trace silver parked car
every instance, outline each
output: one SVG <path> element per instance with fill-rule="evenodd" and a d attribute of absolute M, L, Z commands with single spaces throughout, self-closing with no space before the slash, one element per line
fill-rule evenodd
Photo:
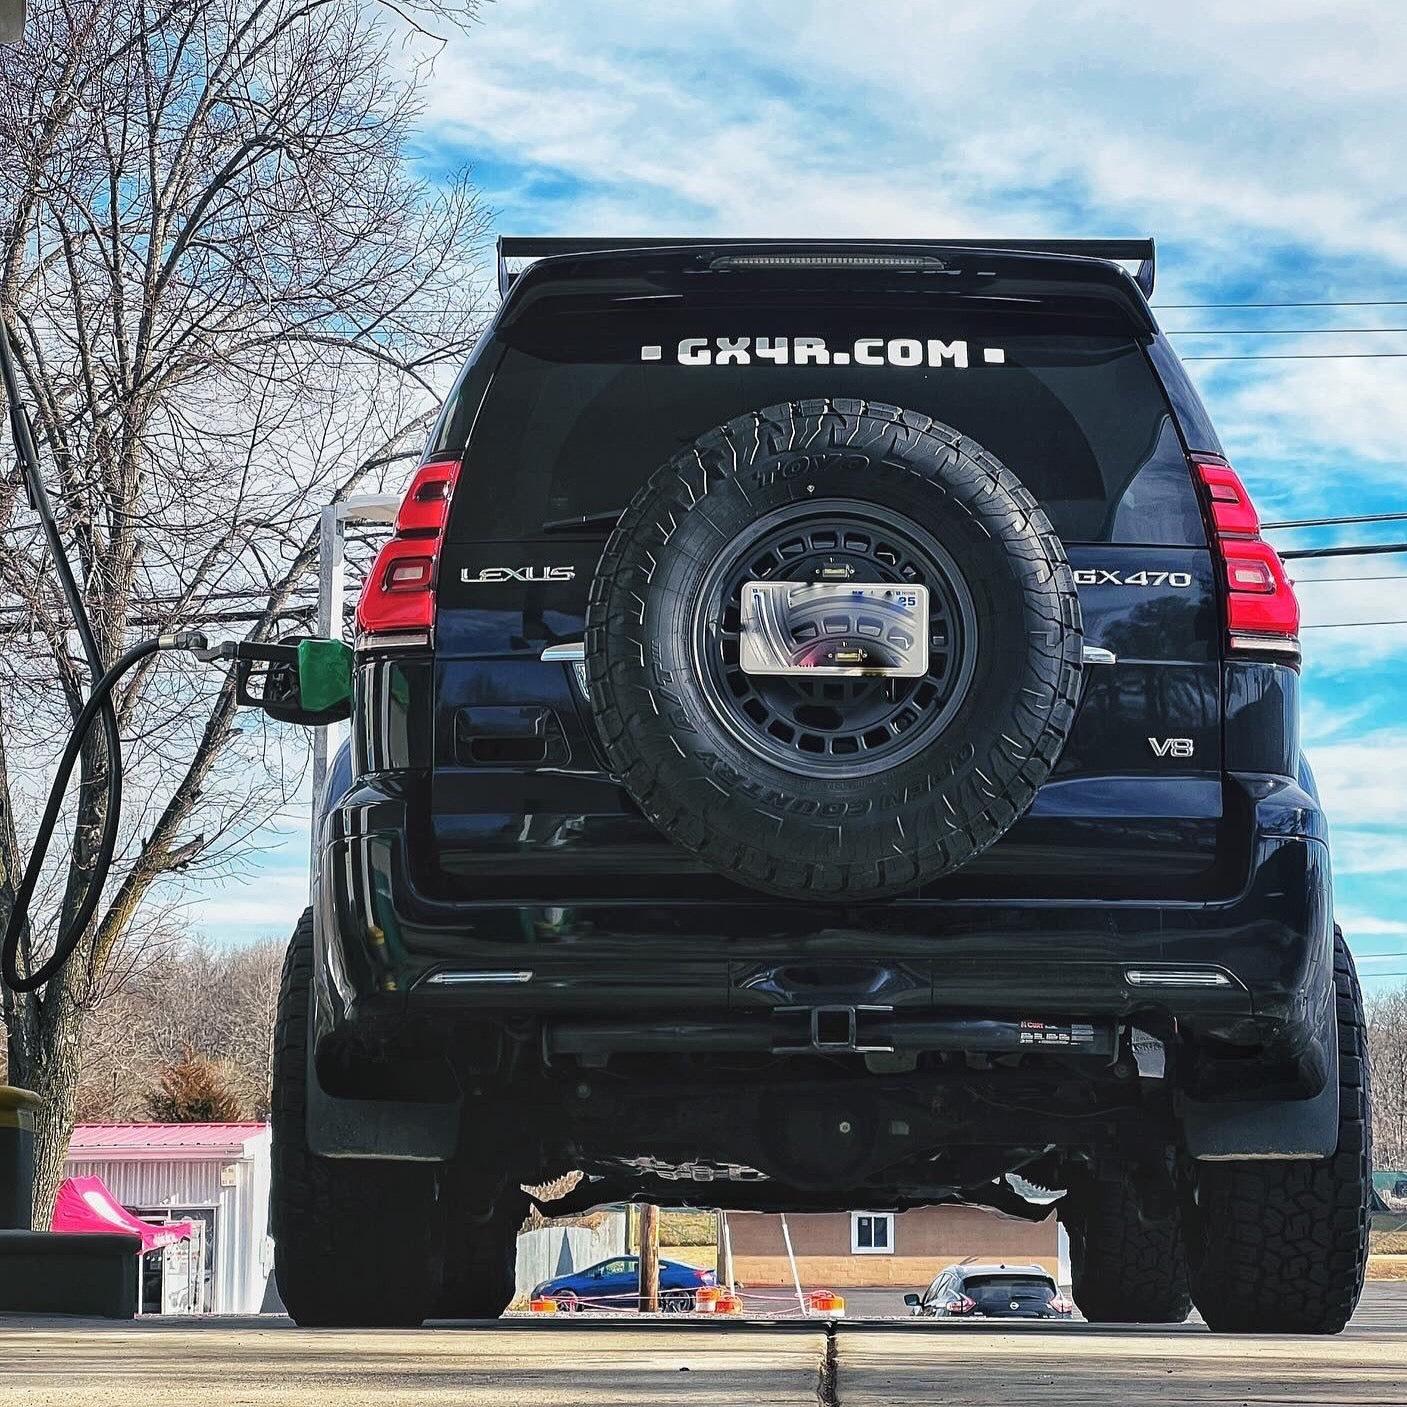
<path fill-rule="evenodd" d="M 982 1317 L 1070 1319 L 1074 1305 L 1062 1294 L 1052 1276 L 1039 1265 L 969 1264 L 951 1265 L 941 1272 L 923 1294 L 910 1293 L 904 1297 L 912 1315 L 930 1317 Z"/>

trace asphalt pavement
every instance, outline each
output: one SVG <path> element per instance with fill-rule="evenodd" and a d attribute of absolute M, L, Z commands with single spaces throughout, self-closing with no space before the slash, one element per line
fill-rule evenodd
<path fill-rule="evenodd" d="M 0 1315 L 0 1407 L 91 1407 L 135 1403 L 143 1407 L 313 1407 L 365 1407 L 404 1403 L 470 1407 L 654 1407 L 676 1403 L 699 1407 L 821 1407 L 1000 1404 L 1100 1407 L 1119 1403 L 1407 1405 L 1407 1283 L 1371 1284 L 1349 1330 L 1337 1337 L 1214 1336 L 1198 1323 L 1166 1328 L 977 1321 L 972 1323 L 890 1319 L 774 1320 L 524 1318 L 483 1325 L 440 1325 L 416 1331 L 304 1331 L 280 1317 L 144 1320 L 131 1324 Z M 902 1290 L 874 1302 L 873 1312 L 902 1306 Z M 869 1296 L 850 1295 L 851 1314 Z"/>

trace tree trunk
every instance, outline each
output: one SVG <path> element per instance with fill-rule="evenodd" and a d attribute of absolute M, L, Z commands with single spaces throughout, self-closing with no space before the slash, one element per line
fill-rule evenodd
<path fill-rule="evenodd" d="M 43 1102 L 36 1119 L 34 1200 L 32 1227 L 37 1230 L 49 1229 L 71 1137 L 81 1064 L 82 1011 L 65 994 L 55 993 L 45 1004 L 38 1022 L 48 1030 L 37 1042 L 10 1042 L 10 1082 L 37 1093 Z"/>

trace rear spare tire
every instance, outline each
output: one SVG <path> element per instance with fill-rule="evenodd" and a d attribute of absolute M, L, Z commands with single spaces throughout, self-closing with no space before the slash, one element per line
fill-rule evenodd
<path fill-rule="evenodd" d="M 973 441 L 924 415 L 871 402 L 818 400 L 768 407 L 711 430 L 660 468 L 629 504 L 603 554 L 591 592 L 586 647 L 588 686 L 609 762 L 646 815 L 672 840 L 744 885 L 789 897 L 884 897 L 954 871 L 998 839 L 1026 811 L 1057 760 L 1073 721 L 1082 667 L 1081 612 L 1066 554 L 1042 510 L 1012 472 Z M 748 674 L 740 665 L 741 592 L 747 582 L 832 580 L 927 587 L 929 608 L 928 673 L 912 678 Z"/>

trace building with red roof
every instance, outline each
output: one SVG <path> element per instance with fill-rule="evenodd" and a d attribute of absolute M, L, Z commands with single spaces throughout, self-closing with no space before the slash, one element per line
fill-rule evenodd
<path fill-rule="evenodd" d="M 264 1306 L 272 1268 L 272 1242 L 267 1233 L 270 1171 L 270 1128 L 266 1123 L 203 1123 L 181 1124 L 130 1123 L 126 1124 L 79 1124 L 74 1130 L 65 1171 L 66 1178 L 99 1178 L 119 1205 L 144 1220 L 203 1222 L 203 1237 L 148 1252 L 144 1262 L 148 1292 L 142 1297 L 147 1309 L 163 1308 L 162 1282 L 167 1281 L 166 1309 L 185 1309 L 174 1288 L 194 1281 L 199 1289 L 193 1309 L 216 1313 L 255 1313 Z M 197 1243 L 204 1261 L 192 1278 L 187 1266 L 176 1264 Z"/>

